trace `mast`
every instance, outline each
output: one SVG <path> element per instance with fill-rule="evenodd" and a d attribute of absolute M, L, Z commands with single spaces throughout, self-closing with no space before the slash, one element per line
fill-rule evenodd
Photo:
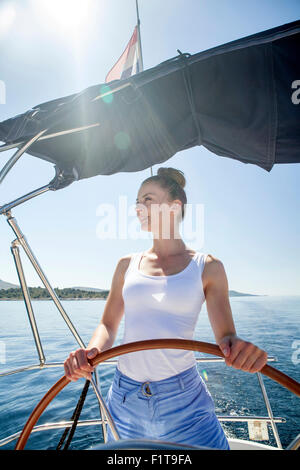
<path fill-rule="evenodd" d="M 142 48 L 141 43 L 140 26 L 139 10 L 138 7 L 138 0 L 136 0 L 136 8 L 137 18 L 138 36 L 138 41 L 140 53 L 141 59 L 141 71 L 143 71 L 144 70 L 143 63 Z"/>
<path fill-rule="evenodd" d="M 138 0 L 136 0 L 136 9 L 137 19 L 138 37 L 138 45 L 140 53 L 141 61 L 141 71 L 145 70 L 144 69 L 143 63 L 142 46 L 141 41 L 140 26 L 140 22 L 138 4 Z M 151 176 L 153 176 L 152 167 L 152 165 L 150 168 L 151 172 Z"/>

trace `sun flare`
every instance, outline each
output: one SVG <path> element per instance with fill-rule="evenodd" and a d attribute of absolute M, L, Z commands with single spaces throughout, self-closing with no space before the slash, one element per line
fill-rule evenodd
<path fill-rule="evenodd" d="M 83 26 L 86 26 L 91 11 L 91 7 L 95 0 L 35 0 L 35 4 L 48 22 L 64 31 L 65 33 L 74 35 L 79 33 Z"/>

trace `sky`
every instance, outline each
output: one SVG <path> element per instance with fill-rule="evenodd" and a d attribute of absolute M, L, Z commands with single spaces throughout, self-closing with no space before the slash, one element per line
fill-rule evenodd
<path fill-rule="evenodd" d="M 187 181 L 186 190 L 188 204 L 202 208 L 194 233 L 190 230 L 183 239 L 188 247 L 203 252 L 210 253 L 222 261 L 227 275 L 229 289 L 253 294 L 276 295 L 300 295 L 300 254 L 299 243 L 300 223 L 299 164 L 275 165 L 270 173 L 257 166 L 217 156 L 201 146 L 178 153 L 166 162 L 152 167 L 154 175 L 160 166 L 174 167 L 183 171 Z M 0 121 L 13 117 L 41 103 L 78 92 L 92 85 L 104 83 L 106 75 L 122 53 L 130 38 L 136 23 L 136 11 L 135 0 L 45 0 L 0 0 L 0 81 L 5 84 L 5 103 L 0 103 Z M 104 237 L 100 229 L 103 218 L 101 208 L 104 203 L 114 207 L 118 216 L 122 213 L 122 198 L 126 199 L 128 207 L 134 204 L 140 185 L 151 174 L 150 168 L 136 173 L 124 172 L 113 175 L 98 176 L 78 181 L 59 191 L 49 191 L 13 209 L 12 213 L 52 287 L 84 286 L 110 289 L 112 277 L 118 260 L 126 254 L 149 249 L 152 245 L 152 235 L 144 232 L 139 238 L 119 235 Z M 139 0 L 139 7 L 144 70 L 177 55 L 177 49 L 193 54 L 300 18 L 300 2 L 296 0 L 166 0 Z M 54 165 L 24 153 L 0 186 L 0 206 L 48 183 L 55 176 Z M 15 235 L 3 215 L 0 219 L 0 279 L 16 284 L 19 283 L 10 247 Z M 43 286 L 23 251 L 19 248 L 28 286 Z M 0 153 L 1 168 L 15 151 Z M 126 219 L 132 223 L 137 220 L 132 214 Z"/>

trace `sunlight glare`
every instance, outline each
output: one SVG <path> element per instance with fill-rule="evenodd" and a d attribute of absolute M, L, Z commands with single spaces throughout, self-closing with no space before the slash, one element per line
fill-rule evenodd
<path fill-rule="evenodd" d="M 46 21 L 54 23 L 66 33 L 74 35 L 79 33 L 81 28 L 86 25 L 90 13 L 93 0 L 37 0 L 36 5 L 42 9 Z"/>

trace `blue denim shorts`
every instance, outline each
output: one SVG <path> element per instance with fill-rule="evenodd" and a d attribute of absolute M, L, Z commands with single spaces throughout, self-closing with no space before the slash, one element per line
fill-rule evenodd
<path fill-rule="evenodd" d="M 197 364 L 181 373 L 158 381 L 138 382 L 125 375 L 116 367 L 113 381 L 109 389 L 105 402 L 110 412 L 121 439 L 145 439 L 158 440 L 181 444 L 187 444 L 223 450 L 230 450 L 228 441 L 215 413 L 215 406 L 211 395 L 197 369 Z M 115 440 L 108 424 L 107 423 L 107 442 Z"/>

